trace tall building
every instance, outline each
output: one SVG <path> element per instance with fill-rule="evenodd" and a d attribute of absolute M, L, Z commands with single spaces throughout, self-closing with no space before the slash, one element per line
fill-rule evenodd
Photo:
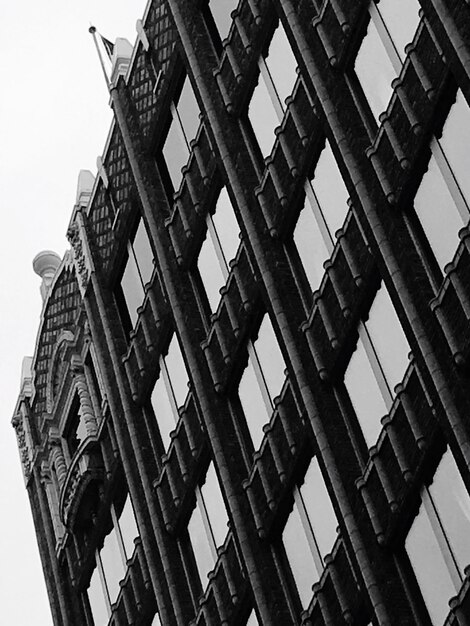
<path fill-rule="evenodd" d="M 71 249 L 62 260 L 48 251 L 35 258 L 35 270 L 42 276 L 43 310 L 33 359 L 24 363 L 23 381 L 14 420 L 55 625 L 307 625 L 311 626 L 427 624 L 461 626 L 470 622 L 470 323 L 470 6 L 461 0 L 150 0 L 134 48 L 121 39 L 114 46 L 110 96 L 115 118 L 95 176 L 82 171 L 68 233 Z"/>

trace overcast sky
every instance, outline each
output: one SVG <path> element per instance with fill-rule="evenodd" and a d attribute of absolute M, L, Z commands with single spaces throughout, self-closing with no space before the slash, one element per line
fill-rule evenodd
<path fill-rule="evenodd" d="M 68 246 L 65 235 L 75 200 L 77 177 L 80 169 L 88 169 L 96 174 L 96 157 L 102 154 L 111 120 L 106 89 L 88 27 L 91 21 L 109 40 L 123 35 L 135 44 L 135 21 L 143 16 L 147 0 L 19 0 L 12 2 L 0 1 L 0 218 L 0 470 L 0 552 L 2 560 L 0 571 L 0 623 L 15 626 L 48 626 L 52 624 L 31 516 L 21 470 L 14 432 L 10 424 L 19 390 L 22 357 L 33 354 L 42 302 L 39 291 L 40 280 L 32 270 L 32 259 L 41 250 L 52 249 L 62 256 Z"/>

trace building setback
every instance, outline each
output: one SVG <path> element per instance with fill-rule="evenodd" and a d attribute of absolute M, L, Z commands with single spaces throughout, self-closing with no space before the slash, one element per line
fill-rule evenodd
<path fill-rule="evenodd" d="M 68 233 L 71 249 L 62 260 L 49 251 L 36 256 L 35 269 L 42 277 L 43 310 L 33 359 L 25 361 L 21 391 L 13 418 L 55 625 L 301 625 L 308 626 L 428 624 L 462 626 L 470 622 L 470 397 L 469 374 L 470 328 L 470 7 L 461 0 L 151 0 L 140 22 L 136 46 L 117 40 L 110 91 L 114 120 L 96 175 L 82 171 Z"/>

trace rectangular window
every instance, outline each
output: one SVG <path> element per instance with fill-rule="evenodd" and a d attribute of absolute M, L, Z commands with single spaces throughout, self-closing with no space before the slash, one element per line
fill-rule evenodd
<path fill-rule="evenodd" d="M 150 282 L 153 273 L 154 265 L 154 257 L 147 231 L 141 218 L 138 223 L 134 236 L 129 240 L 127 248 L 127 260 L 125 265 L 120 283 L 121 299 L 119 293 L 116 294 L 124 325 L 128 331 L 135 326 L 138 318 L 138 309 L 142 306 L 145 296 L 145 285 Z"/>
<path fill-rule="evenodd" d="M 259 70 L 259 81 L 254 91 L 248 107 L 248 116 L 263 156 L 268 156 L 271 152 L 275 140 L 274 129 L 281 124 L 285 110 L 285 99 L 292 93 L 297 77 L 297 63 L 283 27 L 279 25 L 275 31 L 266 55 L 261 56 L 258 62 Z"/>
<path fill-rule="evenodd" d="M 259 449 L 263 436 L 262 427 L 270 420 L 274 407 L 274 398 L 279 395 L 285 380 L 285 363 L 268 315 L 265 315 L 261 324 L 256 341 L 248 343 L 248 349 L 249 357 L 247 366 L 242 376 L 239 387 L 239 396 L 255 449 Z"/>
<path fill-rule="evenodd" d="M 216 209 L 213 215 L 209 214 L 206 221 L 207 225 L 207 236 L 201 248 L 198 259 L 198 268 L 212 312 L 216 312 L 220 299 L 220 290 L 226 283 L 229 272 L 229 263 L 236 255 L 239 244 L 239 227 L 226 189 L 222 188 L 216 204 Z"/>
<path fill-rule="evenodd" d="M 470 186 L 468 172 L 470 165 L 470 158 L 468 154 L 468 141 L 470 141 L 470 110 L 460 90 L 447 118 L 440 139 L 433 138 L 430 145 L 432 153 L 427 170 L 417 191 L 414 202 L 415 211 L 438 263 L 442 269 L 452 260 L 459 242 L 458 231 L 469 222 Z"/>
<path fill-rule="evenodd" d="M 394 388 L 402 379 L 408 365 L 410 348 L 386 288 L 383 283 L 376 295 L 370 310 L 368 319 L 359 325 L 359 342 L 345 373 L 344 382 L 366 441 L 369 447 L 375 444 L 381 429 L 380 419 L 387 414 L 391 407 L 394 396 Z"/>
<path fill-rule="evenodd" d="M 324 568 L 324 557 L 332 550 L 337 534 L 337 520 L 317 459 L 313 458 L 301 486 L 294 489 L 294 506 L 285 526 L 282 537 L 283 543 L 291 570 L 303 608 L 307 608 L 312 596 L 312 585 L 319 580 Z"/>
<path fill-rule="evenodd" d="M 355 72 L 374 115 L 378 119 L 379 115 L 386 109 L 392 93 L 391 82 L 399 75 L 405 56 L 404 47 L 413 40 L 419 21 L 419 5 L 417 0 L 381 0 L 377 4 L 373 0 L 369 6 L 369 13 L 370 17 L 367 31 L 355 60 Z"/>
<path fill-rule="evenodd" d="M 433 624 L 439 625 L 443 623 L 449 612 L 449 599 L 458 593 L 465 579 L 464 569 L 470 564 L 470 545 L 468 541 L 470 530 L 470 498 L 451 453 L 447 451 L 440 462 L 430 486 L 422 489 L 422 503 L 406 539 L 405 546 L 416 578 Z"/>
<path fill-rule="evenodd" d="M 196 136 L 200 123 L 199 114 L 200 110 L 195 95 L 188 77 L 185 77 L 179 96 L 174 99 L 171 105 L 171 119 L 169 129 L 162 149 L 162 153 L 172 186 L 173 191 L 178 190 L 182 179 L 182 168 L 187 164 L 191 149 L 190 143 Z"/>
<path fill-rule="evenodd" d="M 209 572 L 213 570 L 218 557 L 217 550 L 224 543 L 228 530 L 228 519 L 225 505 L 213 464 L 211 463 L 207 472 L 204 484 L 196 489 L 196 505 L 188 525 L 188 530 L 193 551 L 203 588 L 205 588 Z"/>
<path fill-rule="evenodd" d="M 156 382 L 151 395 L 151 403 L 159 429 L 163 445 L 165 449 L 168 447 L 170 434 L 175 428 L 179 419 L 179 409 L 185 402 L 188 391 L 188 384 L 189 380 L 186 368 L 181 352 L 176 334 L 174 333 L 166 355 L 160 357 L 160 375 Z"/>

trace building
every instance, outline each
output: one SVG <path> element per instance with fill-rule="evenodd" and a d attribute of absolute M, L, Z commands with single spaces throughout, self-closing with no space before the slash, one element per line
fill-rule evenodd
<path fill-rule="evenodd" d="M 123 40 L 116 43 L 110 95 L 115 119 L 95 176 L 82 171 L 68 235 L 72 250 L 61 260 L 46 252 L 35 258 L 45 300 L 34 357 L 26 363 L 14 422 L 55 624 L 78 625 L 270 625 L 467 624 L 470 619 L 470 421 L 470 233 L 467 225 L 470 202 L 470 8 L 463 0 L 239 0 L 152 0 L 138 26 L 138 40 L 131 53 Z"/>

